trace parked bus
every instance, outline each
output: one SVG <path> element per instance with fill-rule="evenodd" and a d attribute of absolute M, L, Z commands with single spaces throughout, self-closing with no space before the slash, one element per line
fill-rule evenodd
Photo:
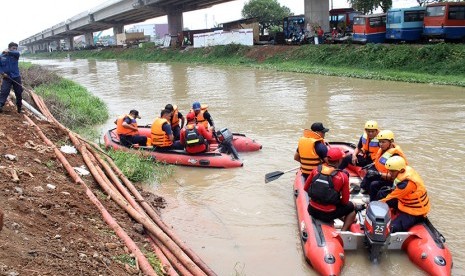
<path fill-rule="evenodd" d="M 426 7 L 426 13 L 424 19 L 424 25 L 423 36 L 430 38 L 441 38 L 447 40 L 465 40 L 465 2 L 443 2 L 441 3 L 437 3 L 431 4 Z"/>
<path fill-rule="evenodd" d="M 366 43 L 383 43 L 386 38 L 386 14 L 382 14 L 364 15 L 356 15 L 354 18 L 353 33 L 352 40 L 353 42 L 365 44 Z"/>
<path fill-rule="evenodd" d="M 362 13 L 363 12 L 356 11 L 352 8 L 341 8 L 339 9 L 331 9 L 329 12 L 329 19 L 330 27 L 331 29 L 336 28 L 338 31 L 343 33 L 348 32 L 352 32 L 353 23 L 353 19 L 355 15 L 361 15 Z"/>
<path fill-rule="evenodd" d="M 283 19 L 283 26 L 284 38 L 288 40 L 290 40 L 294 43 L 299 43 L 299 44 L 304 41 L 305 35 L 306 30 L 305 17 L 304 15 L 297 15 L 293 16 L 290 16 Z"/>
<path fill-rule="evenodd" d="M 418 41 L 421 39 L 423 31 L 423 21 L 426 8 L 424 7 L 412 7 L 410 8 L 394 8 L 389 9 L 387 13 L 386 28 L 386 39 L 396 41 Z"/>

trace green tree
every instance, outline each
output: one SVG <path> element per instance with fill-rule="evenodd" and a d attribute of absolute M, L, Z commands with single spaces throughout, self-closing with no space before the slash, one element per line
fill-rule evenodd
<path fill-rule="evenodd" d="M 387 12 L 388 9 L 392 7 L 392 0 L 349 0 L 349 2 L 355 10 L 361 11 L 365 14 L 367 14 L 371 13 L 376 9 L 380 7 L 383 11 L 383 12 Z"/>
<path fill-rule="evenodd" d="M 265 30 L 267 30 L 273 26 L 281 26 L 284 18 L 293 15 L 288 7 L 280 5 L 277 0 L 250 0 L 246 2 L 242 10 L 242 16 L 245 18 L 257 18 L 260 26 L 260 32 L 263 36 Z"/>

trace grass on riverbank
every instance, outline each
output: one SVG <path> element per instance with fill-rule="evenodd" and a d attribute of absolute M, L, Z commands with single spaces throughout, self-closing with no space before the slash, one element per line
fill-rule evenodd
<path fill-rule="evenodd" d="M 61 58 L 69 56 L 75 58 L 116 59 L 162 62 L 174 62 L 197 63 L 242 66 L 283 71 L 372 79 L 465 86 L 465 44 L 454 44 L 438 43 L 440 44 L 416 45 L 403 44 L 399 45 L 373 44 L 363 45 L 313 45 L 291 46 L 255 46 L 251 47 L 236 45 L 219 46 L 207 48 L 192 48 L 181 51 L 176 49 L 146 49 L 109 49 L 67 52 L 42 53 L 35 56 L 50 58 Z"/>
<path fill-rule="evenodd" d="M 174 171 L 174 166 L 166 165 L 162 163 L 156 162 L 153 158 L 147 157 L 142 157 L 136 154 L 120 151 L 111 150 L 107 152 L 111 156 L 115 163 L 121 170 L 126 177 L 130 180 L 134 182 L 151 181 L 155 180 L 159 182 L 164 179 L 172 175 Z"/>
<path fill-rule="evenodd" d="M 109 118 L 108 109 L 104 102 L 97 97 L 88 92 L 86 88 L 76 83 L 58 76 L 52 72 L 35 65 L 30 66 L 24 63 L 21 67 L 23 82 L 27 87 L 32 87 L 37 94 L 43 97 L 48 107 L 56 119 L 69 128 L 79 133 L 98 124 L 104 123 Z"/>

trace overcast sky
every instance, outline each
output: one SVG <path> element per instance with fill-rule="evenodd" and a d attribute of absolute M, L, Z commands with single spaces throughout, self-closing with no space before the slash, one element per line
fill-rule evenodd
<path fill-rule="evenodd" d="M 12 41 L 17 43 L 22 40 L 53 26 L 69 18 L 103 4 L 115 0 L 18 0 L 10 3 L 14 5 L 7 8 L 2 8 L 1 18 L 2 26 L 0 33 L 0 49 L 7 48 L 8 43 Z M 217 5 L 211 8 L 183 14 L 184 26 L 190 29 L 198 29 L 208 27 L 212 27 L 218 23 L 233 21 L 241 18 L 241 11 L 244 5 L 249 0 L 236 0 L 223 4 Z M 304 14 L 304 0 L 278 0 L 279 4 L 289 7 L 294 14 Z M 334 0 L 333 7 L 338 8 L 349 7 L 345 0 Z M 148 22 L 161 23 L 166 23 L 166 17 L 150 20 Z M 397 3 L 401 3 L 414 0 L 397 0 Z"/>

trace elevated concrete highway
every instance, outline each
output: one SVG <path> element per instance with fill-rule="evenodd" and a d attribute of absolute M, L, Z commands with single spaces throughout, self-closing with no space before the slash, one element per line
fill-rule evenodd
<path fill-rule="evenodd" d="M 104 3 L 88 11 L 79 14 L 30 37 L 20 41 L 20 45 L 28 46 L 31 50 L 46 49 L 50 42 L 64 39 L 67 41 L 68 47 L 72 48 L 72 37 L 79 35 L 85 35 L 88 42 L 93 44 L 92 34 L 95 32 L 108 29 L 113 28 L 115 34 L 123 32 L 124 26 L 141 22 L 150 19 L 167 15 L 170 34 L 175 35 L 182 30 L 183 26 L 182 13 L 211 7 L 217 4 L 229 2 L 234 0 L 112 0 Z"/>
<path fill-rule="evenodd" d="M 168 18 L 169 34 L 175 37 L 183 28 L 183 12 L 187 12 L 211 7 L 218 4 L 234 1 L 235 0 L 110 0 L 88 11 L 81 13 L 38 33 L 20 41 L 20 45 L 26 46 L 33 52 L 48 49 L 50 42 L 55 41 L 60 45 L 59 40 L 64 39 L 68 48 L 73 49 L 73 36 L 85 35 L 86 40 L 91 46 L 93 43 L 93 33 L 112 28 L 115 35 L 124 31 L 124 26 L 142 22 L 146 20 L 167 15 Z M 305 2 L 305 14 L 306 22 L 317 23 L 325 29 L 329 28 L 328 16 L 329 12 L 329 4 L 328 0 L 300 0 Z"/>

